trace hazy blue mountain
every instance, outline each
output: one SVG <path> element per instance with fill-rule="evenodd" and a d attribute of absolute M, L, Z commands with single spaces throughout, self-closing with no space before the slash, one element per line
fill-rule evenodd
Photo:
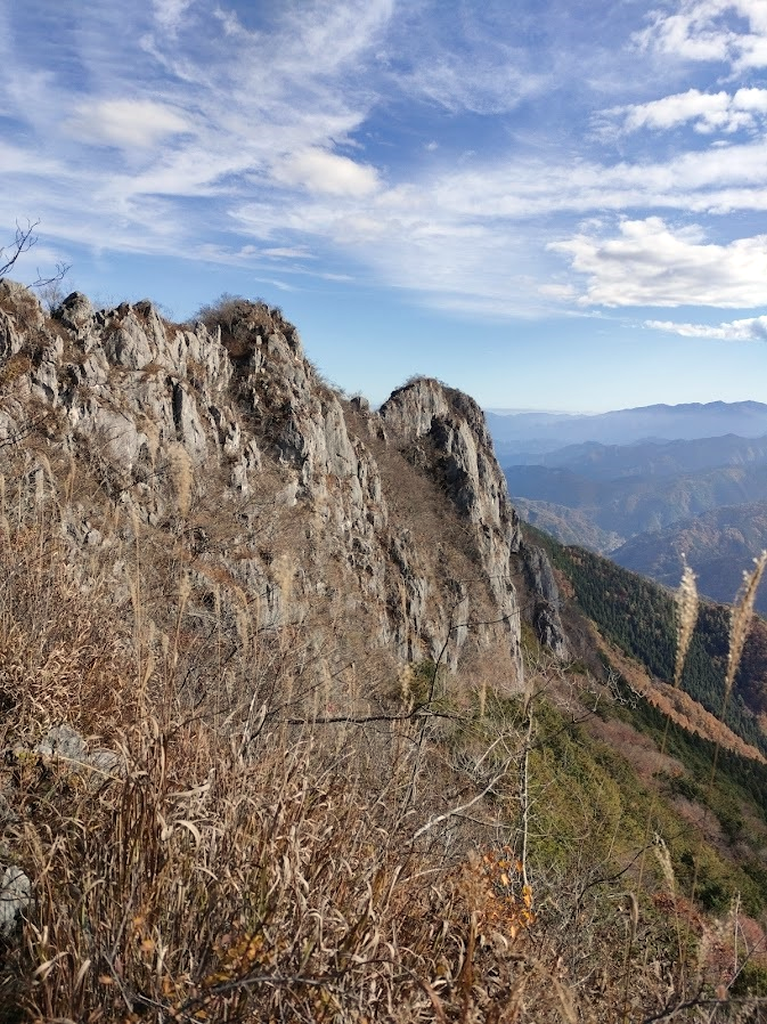
<path fill-rule="evenodd" d="M 622 445 L 644 440 L 685 440 L 734 434 L 748 438 L 767 436 L 767 404 L 751 401 L 733 403 L 715 402 L 703 404 L 655 405 L 592 415 L 574 415 L 535 412 L 502 414 L 497 411 L 487 413 L 487 421 L 501 460 L 514 453 L 551 451 L 569 445 L 592 441 L 610 445 Z"/>
<path fill-rule="evenodd" d="M 514 462 L 519 465 L 538 465 L 548 468 L 566 469 L 593 480 L 613 480 L 626 477 L 667 477 L 719 467 L 753 465 L 767 463 L 767 436 L 753 439 L 730 435 L 689 440 L 635 442 L 627 445 L 604 445 L 598 442 L 587 442 L 542 453 L 531 452 L 514 455 Z"/>
<path fill-rule="evenodd" d="M 488 414 L 488 420 L 512 496 L 522 516 L 562 542 L 579 544 L 609 554 L 624 544 L 624 558 L 635 557 L 627 543 L 641 534 L 655 535 L 678 524 L 717 509 L 767 501 L 767 404 L 750 402 L 650 406 L 589 416 L 536 413 Z M 631 566 L 661 578 L 661 568 L 644 568 L 632 562 Z M 644 553 L 642 565 L 655 566 L 653 556 Z M 650 552 L 652 537 L 647 537 L 642 552 Z M 668 572 L 678 574 L 677 564 Z"/>
<path fill-rule="evenodd" d="M 589 513 L 543 501 L 528 500 L 524 498 L 514 497 L 513 504 L 521 518 L 528 524 L 556 539 L 559 543 L 567 545 L 572 544 L 587 548 L 598 553 L 608 553 L 619 547 L 626 538 L 620 534 L 602 529 L 591 519 Z"/>
<path fill-rule="evenodd" d="M 611 559 L 621 566 L 640 573 L 668 586 L 675 587 L 682 575 L 683 554 L 698 576 L 698 588 L 701 593 L 717 601 L 732 602 L 742 582 L 742 569 L 751 567 L 751 562 L 767 545 L 767 502 L 756 502 L 714 509 L 692 518 L 681 521 L 666 529 L 633 537 L 610 555 Z M 767 592 L 761 591 L 757 596 L 757 609 L 767 615 Z"/>
<path fill-rule="evenodd" d="M 593 480 L 565 469 L 536 466 L 504 466 L 512 501 L 519 505 L 524 498 L 527 509 L 546 514 L 551 505 L 559 506 L 558 515 L 567 529 L 551 530 L 555 537 L 571 543 L 573 534 L 585 520 L 589 527 L 628 539 L 640 533 L 657 531 L 683 520 L 720 507 L 767 500 L 767 463 L 747 466 L 727 466 L 673 477 L 661 476 L 626 477 L 615 480 Z M 593 546 L 584 536 L 580 543 Z"/>

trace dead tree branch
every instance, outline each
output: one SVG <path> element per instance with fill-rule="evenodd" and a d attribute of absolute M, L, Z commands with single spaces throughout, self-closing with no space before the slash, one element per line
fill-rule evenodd
<path fill-rule="evenodd" d="M 4 279 L 22 255 L 32 249 L 37 243 L 39 239 L 35 231 L 41 221 L 27 221 L 24 227 L 17 220 L 15 234 L 13 241 L 0 248 L 0 282 Z M 60 262 L 56 264 L 56 273 L 47 277 L 43 277 L 38 270 L 38 277 L 30 286 L 36 288 L 45 287 L 60 282 L 68 272 L 71 265 Z"/>

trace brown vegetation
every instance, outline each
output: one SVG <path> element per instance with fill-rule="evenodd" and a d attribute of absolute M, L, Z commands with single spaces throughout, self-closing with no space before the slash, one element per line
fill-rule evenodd
<path fill-rule="evenodd" d="M 417 566 L 445 611 L 439 634 L 412 637 L 410 665 L 371 643 L 365 601 L 350 593 L 348 564 L 360 555 L 360 536 L 340 516 L 337 528 L 319 497 L 352 485 L 329 471 L 300 503 L 279 496 L 296 479 L 293 468 L 265 443 L 246 489 L 232 488 L 225 456 L 196 467 L 178 434 L 152 449 L 150 417 L 138 423 L 151 449 L 130 466 L 110 449 L 112 434 L 79 432 L 54 412 L 0 448 L 0 861 L 29 878 L 32 896 L 0 943 L 0 1023 L 219 1022 L 434 1022 L 542 1024 L 758 1019 L 765 921 L 733 899 L 709 913 L 695 895 L 723 865 L 709 839 L 729 853 L 727 829 L 702 821 L 697 793 L 666 796 L 658 780 L 690 782 L 661 745 L 609 714 L 624 701 L 610 680 L 557 660 L 526 629 L 527 690 L 513 693 L 492 655 L 471 644 L 495 608 L 492 584 L 480 571 L 478 531 L 458 516 L 444 476 L 420 474 L 414 462 L 430 455 L 425 444 L 405 458 L 360 411 L 349 443 L 373 450 L 390 505 L 392 548 L 407 530 L 412 554 L 392 598 L 406 604 Z M 468 636 L 455 673 L 446 671 L 448 641 L 460 629 Z M 26 397 L 17 376 L 0 397 L 3 411 Z M 75 730 L 83 751 L 55 748 L 64 727 Z M 457 612 L 468 593 L 474 603 L 465 620 Z"/>

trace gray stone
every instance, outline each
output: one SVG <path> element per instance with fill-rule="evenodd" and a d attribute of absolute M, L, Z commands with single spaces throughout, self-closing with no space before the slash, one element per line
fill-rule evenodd
<path fill-rule="evenodd" d="M 87 743 L 76 731 L 66 724 L 62 724 L 51 728 L 45 738 L 34 748 L 37 753 L 47 757 L 57 756 L 70 761 L 83 762 L 87 760 Z"/>
<path fill-rule="evenodd" d="M 83 293 L 73 292 L 65 298 L 55 312 L 55 317 L 68 327 L 79 329 L 90 323 L 94 315 L 93 307 L 89 300 Z"/>
<path fill-rule="evenodd" d="M 480 408 L 469 397 L 434 380 L 420 379 L 397 391 L 376 414 L 361 397 L 347 402 L 322 380 L 304 356 L 298 332 L 275 310 L 241 301 L 223 331 L 213 322 L 182 328 L 166 324 L 148 301 L 95 313 L 85 297 L 73 292 L 61 305 L 56 333 L 41 316 L 31 335 L 21 307 L 40 310 L 25 291 L 12 292 L 20 311 L 0 314 L 0 358 L 33 343 L 45 353 L 40 368 L 23 372 L 0 412 L 0 438 L 11 437 L 54 410 L 62 421 L 61 445 L 98 480 L 99 498 L 63 510 L 62 532 L 75 566 L 97 554 L 105 559 L 137 522 L 160 526 L 178 511 L 179 474 L 171 472 L 174 448 L 183 447 L 190 461 L 192 499 L 209 502 L 204 514 L 220 516 L 220 537 L 198 545 L 199 532 L 178 532 L 178 544 L 202 561 L 197 589 L 209 588 L 209 579 L 224 575 L 249 598 L 257 629 L 320 619 L 338 624 L 331 647 L 351 648 L 349 659 L 396 655 L 397 660 L 442 659 L 452 669 L 478 654 L 511 691 L 522 688 L 519 611 L 514 583 L 521 534 Z M 41 752 L 89 763 L 86 740 L 61 730 L 42 741 Z M 116 599 L 125 599 L 125 574 L 114 564 L 106 566 Z M 421 506 L 430 503 L 432 522 L 444 515 L 444 523 L 425 529 Z M 315 669 L 320 676 L 327 668 L 318 652 Z M 109 516 L 96 506 L 100 497 L 110 504 Z"/>
<path fill-rule="evenodd" d="M 31 894 L 32 888 L 30 879 L 19 867 L 10 866 L 5 868 L 0 879 L 0 937 L 7 938 L 13 933 L 18 915 L 26 909 L 32 903 Z"/>
<path fill-rule="evenodd" d="M 521 551 L 530 589 L 533 597 L 532 621 L 538 639 L 560 659 L 565 660 L 570 656 L 570 649 L 560 615 L 560 598 L 559 591 L 551 564 L 547 554 L 542 548 L 522 542 Z"/>

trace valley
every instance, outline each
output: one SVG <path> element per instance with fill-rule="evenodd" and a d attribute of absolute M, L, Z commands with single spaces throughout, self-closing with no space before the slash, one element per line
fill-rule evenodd
<path fill-rule="evenodd" d="M 674 438 L 634 439 L 622 444 L 604 444 L 592 439 L 553 450 L 535 451 L 546 442 L 533 438 L 532 451 L 515 453 L 516 462 L 503 462 L 511 495 L 523 519 L 567 544 L 581 545 L 668 586 L 676 586 L 681 576 L 684 555 L 695 569 L 701 591 L 713 600 L 731 601 L 740 584 L 741 569 L 767 545 L 764 515 L 767 498 L 767 441 L 764 436 L 741 436 L 731 433 L 690 437 L 695 430 L 725 429 L 739 423 L 742 430 L 759 430 L 766 426 L 757 403 L 737 403 L 730 409 L 719 405 L 707 419 L 703 407 L 665 409 L 651 427 L 676 432 Z M 604 432 L 600 416 L 576 418 L 576 434 Z M 627 420 L 630 414 L 649 430 L 654 410 L 628 410 L 621 414 Z M 503 424 L 497 431 L 508 445 L 511 425 Z M 758 598 L 758 608 L 767 610 L 764 597 Z M 596 420 L 589 428 L 583 421 Z"/>

